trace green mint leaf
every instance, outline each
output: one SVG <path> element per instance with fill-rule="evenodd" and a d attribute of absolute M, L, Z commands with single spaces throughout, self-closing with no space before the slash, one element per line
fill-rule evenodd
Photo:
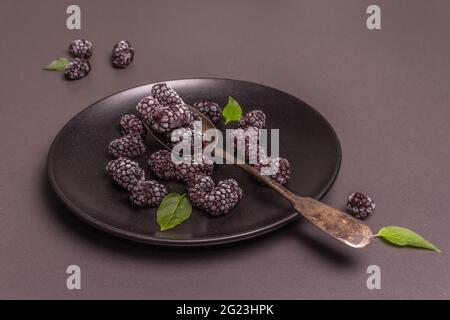
<path fill-rule="evenodd" d="M 180 195 L 176 193 L 170 193 L 164 198 L 159 207 L 157 211 L 157 221 L 160 227 L 160 230 L 163 231 L 170 229 L 180 224 L 190 217 L 192 210 L 192 206 L 189 200 L 186 196 L 186 194 Z"/>
<path fill-rule="evenodd" d="M 422 248 L 432 250 L 440 253 L 441 252 L 438 248 L 428 241 L 413 231 L 406 228 L 395 226 L 387 226 L 379 230 L 375 237 L 380 237 L 393 244 L 400 246 L 410 246 Z"/>
<path fill-rule="evenodd" d="M 67 58 L 63 57 L 61 57 L 53 61 L 48 65 L 44 68 L 44 70 L 51 71 L 64 71 L 66 67 L 70 62 Z"/>
<path fill-rule="evenodd" d="M 224 108 L 222 112 L 222 115 L 225 121 L 225 124 L 228 124 L 230 122 L 234 122 L 240 120 L 242 116 L 242 109 L 238 102 L 235 100 L 230 96 L 227 104 Z"/>

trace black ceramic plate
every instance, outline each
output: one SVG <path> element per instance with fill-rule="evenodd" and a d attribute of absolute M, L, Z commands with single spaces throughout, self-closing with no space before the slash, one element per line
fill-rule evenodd
<path fill-rule="evenodd" d="M 70 120 L 58 134 L 51 147 L 48 159 L 48 173 L 51 184 L 56 193 L 75 215 L 97 228 L 123 238 L 155 245 L 186 246 L 204 246 L 238 241 L 260 235 L 281 227 L 297 217 L 285 200 L 269 188 L 262 186 L 246 173 L 231 165 L 216 166 L 214 177 L 215 181 L 230 177 L 236 179 L 243 188 L 244 196 L 232 212 L 224 216 L 212 217 L 194 208 L 191 218 L 184 223 L 168 231 L 160 232 L 156 220 L 156 209 L 138 209 L 130 207 L 127 193 L 115 186 L 105 172 L 105 165 L 111 160 L 106 151 L 108 143 L 119 136 L 118 121 L 123 114 L 135 112 L 135 106 L 140 99 L 149 94 L 152 83 L 117 93 L 90 106 Z M 232 96 L 241 103 L 246 112 L 258 107 L 267 114 L 267 127 L 280 129 L 280 155 L 289 159 L 292 169 L 292 175 L 286 187 L 301 195 L 320 198 L 330 189 L 338 173 L 341 159 L 341 149 L 336 133 L 324 117 L 311 107 L 294 96 L 269 87 L 249 82 L 223 79 L 182 79 L 168 82 L 189 105 L 199 99 L 209 99 L 217 101 L 222 106 L 226 104 L 228 96 Z M 148 178 L 152 177 L 146 162 L 150 153 L 156 150 L 157 146 L 153 146 L 139 161 Z M 176 182 L 165 182 L 166 187 L 172 192 L 185 192 L 183 185 Z"/>

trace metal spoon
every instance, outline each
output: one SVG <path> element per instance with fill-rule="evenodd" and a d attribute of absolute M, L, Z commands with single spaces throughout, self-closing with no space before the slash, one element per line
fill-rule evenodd
<path fill-rule="evenodd" d="M 277 183 L 268 176 L 261 175 L 259 171 L 250 165 L 234 163 L 240 168 L 246 171 L 279 193 L 291 203 L 295 211 L 304 217 L 309 221 L 334 238 L 354 248 L 363 248 L 370 244 L 373 234 L 370 228 L 359 220 L 341 211 L 331 207 L 315 199 L 307 197 L 303 197 L 296 194 Z M 191 111 L 199 116 L 202 122 L 202 128 L 203 132 L 209 129 L 216 129 L 212 122 L 205 116 L 197 110 L 189 106 Z M 164 141 L 160 134 L 156 133 L 148 126 L 144 122 L 147 132 L 163 146 L 170 151 L 171 149 Z M 215 157 L 230 157 L 224 150 L 214 145 Z"/>

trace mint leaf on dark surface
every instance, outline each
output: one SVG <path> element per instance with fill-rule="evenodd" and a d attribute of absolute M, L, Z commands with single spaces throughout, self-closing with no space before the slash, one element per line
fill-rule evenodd
<path fill-rule="evenodd" d="M 44 70 L 51 71 L 64 71 L 66 67 L 70 62 L 69 59 L 68 59 L 64 57 L 61 57 L 57 59 L 52 61 L 51 63 L 44 68 Z"/>
<path fill-rule="evenodd" d="M 413 231 L 406 228 L 394 226 L 390 226 L 381 228 L 375 237 L 379 237 L 395 245 L 402 246 L 409 246 L 422 248 L 435 251 L 440 253 L 441 251 L 435 246 L 430 242 L 425 239 Z"/>
<path fill-rule="evenodd" d="M 160 227 L 161 231 L 164 231 L 172 228 L 180 224 L 189 218 L 192 212 L 192 206 L 189 200 L 186 196 L 186 194 L 180 195 L 176 193 L 170 193 L 164 198 L 159 207 L 157 211 L 157 221 Z"/>
<path fill-rule="evenodd" d="M 239 120 L 242 116 L 242 109 L 238 102 L 235 100 L 230 96 L 227 104 L 224 108 L 222 112 L 222 115 L 225 121 L 225 124 L 228 124 L 230 122 L 234 122 Z"/>

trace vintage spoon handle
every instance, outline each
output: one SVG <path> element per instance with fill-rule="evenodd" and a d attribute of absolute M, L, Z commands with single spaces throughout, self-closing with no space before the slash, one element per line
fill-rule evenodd
<path fill-rule="evenodd" d="M 296 212 L 300 214 L 323 231 L 340 241 L 354 248 L 363 248 L 370 244 L 373 237 L 371 229 L 359 220 L 341 211 L 331 207 L 317 200 L 307 197 L 302 197 L 285 188 L 267 176 L 261 175 L 259 171 L 253 167 L 247 164 L 235 164 L 240 168 L 248 172 L 266 184 L 290 201 Z M 216 148 L 215 151 L 216 156 L 226 157 L 226 151 Z"/>

